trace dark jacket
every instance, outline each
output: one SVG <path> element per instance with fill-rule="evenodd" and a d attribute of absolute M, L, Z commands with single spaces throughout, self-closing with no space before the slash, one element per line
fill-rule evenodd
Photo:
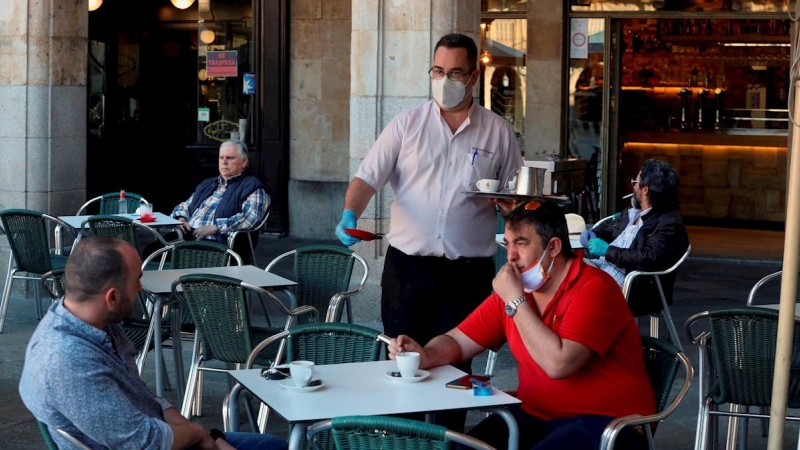
<path fill-rule="evenodd" d="M 228 218 L 236 214 L 241 212 L 242 205 L 249 195 L 259 189 L 264 189 L 263 184 L 255 176 L 249 175 L 244 175 L 228 180 L 227 188 L 220 201 L 214 213 L 214 217 L 218 219 Z M 193 194 L 191 205 L 189 207 L 190 216 L 194 216 L 197 210 L 208 197 L 212 196 L 218 185 L 220 177 L 216 176 L 205 180 L 200 183 Z M 218 234 L 213 238 L 220 243 L 226 243 L 226 237 Z"/>
<path fill-rule="evenodd" d="M 605 256 L 606 260 L 628 273 L 635 270 L 648 271 L 660 271 L 670 268 L 685 254 L 689 244 L 688 235 L 682 220 L 676 211 L 660 212 L 652 211 L 642 217 L 643 223 L 630 247 L 626 249 L 609 246 Z M 635 279 L 628 298 L 628 304 L 635 317 L 658 312 L 663 309 L 655 279 L 651 276 L 640 276 Z M 617 219 L 606 221 L 593 230 L 598 237 L 610 243 L 628 226 L 629 217 L 627 208 Z M 673 285 L 677 271 L 659 278 L 668 304 L 672 304 Z"/>

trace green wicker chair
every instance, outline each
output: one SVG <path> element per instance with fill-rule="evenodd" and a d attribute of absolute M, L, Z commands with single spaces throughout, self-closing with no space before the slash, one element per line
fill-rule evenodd
<path fill-rule="evenodd" d="M 0 220 L 2 224 L 1 233 L 6 235 L 11 251 L 4 288 L 0 302 L 0 333 L 2 333 L 12 290 L 12 284 L 15 279 L 34 280 L 38 283 L 34 284 L 35 307 L 37 319 L 41 319 L 43 313 L 39 288 L 39 279 L 44 273 L 57 268 L 63 268 L 66 262 L 67 256 L 55 254 L 51 249 L 48 229 L 48 225 L 56 226 L 60 225 L 74 235 L 72 228 L 58 218 L 36 211 L 24 209 L 7 209 L 0 212 Z M 19 275 L 20 272 L 28 275 Z"/>
<path fill-rule="evenodd" d="M 143 261 L 142 267 L 154 267 L 158 270 L 167 269 L 182 269 L 220 267 L 232 265 L 242 265 L 241 257 L 224 245 L 209 241 L 181 241 L 156 250 Z M 137 362 L 137 367 L 141 377 L 146 361 L 146 352 L 142 352 L 142 348 L 147 348 L 149 352 L 153 347 L 153 336 L 148 327 L 149 319 L 147 324 L 137 324 L 135 328 L 144 328 L 136 333 L 136 338 L 143 338 L 143 344 L 136 347 L 140 352 Z M 178 300 L 175 296 L 171 295 L 161 303 L 167 310 L 162 321 L 162 335 L 161 342 L 165 342 L 171 335 L 171 316 L 175 311 L 174 306 Z M 179 313 L 181 317 L 181 331 L 192 336 L 194 332 L 194 325 L 190 311 L 186 308 L 180 308 Z M 183 375 L 179 374 L 178 388 L 183 389 Z M 183 365 L 176 362 L 176 368 Z M 175 354 L 176 360 L 181 355 Z M 128 328 L 124 329 L 128 335 Z M 135 331 L 131 329 L 131 334 Z"/>
<path fill-rule="evenodd" d="M 142 224 L 129 218 L 115 215 L 94 215 L 86 219 L 81 226 L 81 230 L 90 230 L 87 234 L 95 236 L 102 236 L 119 238 L 128 242 L 141 252 L 144 247 L 140 245 L 139 238 L 140 234 L 151 236 L 153 240 L 159 242 L 161 247 L 165 247 L 169 245 L 162 235 L 152 228 Z M 155 266 L 151 264 L 146 270 L 155 270 Z M 145 258 L 149 255 L 142 255 Z"/>
<path fill-rule="evenodd" d="M 270 213 L 268 209 L 269 207 L 269 196 L 267 196 L 267 210 L 260 222 L 255 226 L 248 230 L 241 230 L 230 233 L 227 240 L 228 247 L 238 253 L 246 259 L 248 264 L 258 265 L 255 250 L 258 243 L 260 233 L 265 227 L 269 218 Z"/>
<path fill-rule="evenodd" d="M 87 214 L 86 211 L 90 206 L 94 210 L 94 204 L 98 204 L 96 214 L 107 215 L 118 214 L 119 210 L 119 203 L 120 193 L 117 191 L 104 194 L 89 200 L 81 206 L 76 214 L 78 216 Z M 139 207 L 141 203 L 150 203 L 145 199 L 141 195 L 126 191 L 125 195 L 128 213 L 133 213 Z"/>
<path fill-rule="evenodd" d="M 331 448 L 352 450 L 371 449 L 399 449 L 406 450 L 449 449 L 458 444 L 468 448 L 488 450 L 494 448 L 486 443 L 461 433 L 451 431 L 442 426 L 403 418 L 380 416 L 345 416 L 319 422 L 309 427 L 307 437 L 315 450 Z M 334 447 L 326 447 L 319 442 L 318 436 L 330 429 L 334 442 Z"/>
<path fill-rule="evenodd" d="M 317 310 L 309 306 L 302 306 L 290 310 L 271 292 L 229 277 L 207 274 L 195 274 L 181 277 L 172 284 L 172 292 L 181 302 L 181 306 L 189 309 L 195 326 L 194 355 L 182 405 L 181 413 L 189 419 L 193 406 L 195 413 L 199 414 L 201 407 L 200 401 L 195 402 L 195 393 L 200 371 L 227 372 L 224 370 L 205 367 L 206 361 L 215 360 L 232 365 L 244 365 L 257 343 L 292 326 L 295 318 L 310 314 L 313 320 L 317 320 Z M 247 302 L 247 293 L 270 299 L 274 307 L 288 317 L 284 328 L 267 327 L 261 328 L 251 326 Z M 272 348 L 260 356 L 258 362 L 263 365 L 269 365 L 271 361 L 277 357 L 278 349 Z"/>
<path fill-rule="evenodd" d="M 280 262 L 293 255 L 294 262 L 292 273 L 288 277 L 298 283 L 295 289 L 295 295 L 298 305 L 312 306 L 319 311 L 326 311 L 325 322 L 340 321 L 343 310 L 339 306 L 343 302 L 347 312 L 347 322 L 352 323 L 352 311 L 350 301 L 351 297 L 362 290 L 368 277 L 368 265 L 363 258 L 351 250 L 345 247 L 330 245 L 312 245 L 298 248 L 280 255 L 271 261 L 264 270 L 268 272 L 275 272 Z M 361 264 L 363 272 L 362 278 L 355 289 L 349 290 L 355 260 Z"/>
<path fill-rule="evenodd" d="M 601 450 L 613 449 L 618 435 L 624 428 L 631 426 L 650 425 L 642 428 L 648 440 L 649 448 L 654 450 L 653 436 L 659 423 L 673 413 L 687 393 L 691 385 L 693 377 L 693 368 L 687 356 L 675 346 L 665 341 L 642 335 L 642 345 L 646 369 L 656 398 L 656 414 L 644 416 L 636 415 L 621 417 L 614 420 L 606 427 L 601 439 Z M 679 392 L 670 400 L 670 396 L 676 376 L 680 367 L 684 367 L 685 377 Z"/>
<path fill-rule="evenodd" d="M 701 312 L 687 319 L 685 330 L 691 341 L 699 345 L 700 399 L 695 449 L 706 449 L 709 441 L 716 441 L 716 435 L 716 424 L 718 416 L 731 416 L 733 425 L 729 427 L 728 442 L 736 442 L 736 417 L 764 418 L 769 416 L 740 410 L 749 407 L 767 407 L 771 405 L 778 322 L 778 311 L 764 308 L 750 307 Z M 800 408 L 800 320 L 795 317 L 793 348 L 790 365 L 788 408 Z M 708 324 L 708 331 L 693 333 L 692 326 L 700 321 Z M 725 404 L 731 405 L 730 411 L 720 411 L 718 407 Z M 800 421 L 800 416 L 786 416 L 787 420 Z M 709 364 L 708 376 L 703 371 L 704 364 Z"/>
<path fill-rule="evenodd" d="M 286 349 L 279 351 L 273 366 L 281 362 L 286 363 L 297 360 L 308 360 L 320 365 L 375 361 L 380 360 L 390 339 L 378 331 L 370 328 L 355 324 L 324 322 L 326 323 L 298 325 L 268 338 L 255 346 L 242 369 L 252 368 L 261 351 L 281 345 Z M 242 385 L 237 383 L 223 401 L 223 422 L 226 431 L 238 431 L 238 409 L 239 399 L 243 392 L 247 393 Z M 262 405 L 259 423 L 255 423 L 252 411 L 247 410 L 251 428 L 265 433 L 267 410 L 266 405 Z M 301 443 L 303 448 L 307 448 L 306 443 Z"/>

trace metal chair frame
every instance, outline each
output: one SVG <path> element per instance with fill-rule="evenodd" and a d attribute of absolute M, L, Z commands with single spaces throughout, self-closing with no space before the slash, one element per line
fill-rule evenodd
<path fill-rule="evenodd" d="M 481 450 L 492 450 L 496 449 L 485 442 L 464 434 L 447 429 L 442 426 L 414 420 L 396 417 L 378 416 L 346 416 L 318 422 L 310 426 L 307 431 L 307 438 L 314 450 L 322 450 L 318 437 L 321 432 L 330 431 L 334 434 L 334 442 L 338 433 L 344 433 L 348 430 L 364 430 L 359 441 L 370 448 L 391 448 L 416 449 L 439 448 L 436 443 L 444 444 L 449 441 L 469 448 Z M 386 440 L 392 436 L 401 436 L 408 439 L 401 439 L 402 445 L 393 446 Z M 340 444 L 336 442 L 335 449 L 352 449 L 352 442 Z M 415 439 L 419 439 L 420 445 L 413 445 Z"/>
<path fill-rule="evenodd" d="M 300 336 L 333 334 L 337 333 L 359 335 L 375 334 L 375 340 L 388 346 L 391 338 L 378 331 L 359 325 L 330 322 L 315 324 L 298 325 L 290 329 L 289 328 L 262 341 L 252 350 L 242 369 L 251 369 L 255 363 L 259 355 L 263 350 L 280 341 L 279 348 L 275 360 L 269 367 L 274 367 L 282 361 L 286 353 L 286 339 L 294 335 Z M 236 383 L 223 400 L 223 422 L 225 431 L 238 431 L 238 409 L 239 399 L 242 394 L 247 392 L 242 384 Z M 262 403 L 256 421 L 253 412 L 247 409 L 251 429 L 264 433 L 268 416 L 268 407 Z M 379 360 L 383 352 L 378 350 L 371 360 Z M 328 364 L 332 362 L 318 360 L 314 363 L 323 364 Z"/>
<path fill-rule="evenodd" d="M 56 429 L 56 432 L 68 441 L 74 446 L 80 450 L 91 450 L 91 448 L 87 446 L 73 436 L 67 432 L 61 429 Z"/>
<path fill-rule="evenodd" d="M 356 260 L 361 264 L 363 271 L 362 277 L 355 289 L 343 292 L 338 292 L 333 294 L 330 299 L 325 317 L 325 322 L 335 322 L 341 319 L 340 305 L 343 301 L 347 311 L 347 323 L 353 322 L 350 298 L 362 290 L 365 285 L 369 275 L 369 267 L 365 259 L 353 251 L 344 247 L 328 245 L 315 245 L 302 247 L 282 254 L 273 259 L 264 270 L 268 272 L 272 272 L 275 266 L 285 259 L 298 253 L 311 252 L 317 250 L 328 253 L 337 253 L 342 256 L 351 258 L 349 274 L 352 278 L 352 266 Z M 299 285 L 303 284 L 303 279 L 306 275 L 298 273 L 297 264 L 295 258 L 294 275 L 294 279 Z M 348 285 L 353 284 L 348 279 Z"/>
<path fill-rule="evenodd" d="M 293 324 L 296 317 L 310 315 L 313 321 L 317 321 L 318 313 L 315 308 L 308 306 L 302 306 L 291 309 L 287 308 L 272 292 L 230 277 L 206 274 L 182 276 L 172 284 L 172 293 L 185 305 L 189 304 L 185 296 L 186 292 L 184 285 L 190 282 L 197 282 L 208 281 L 233 288 L 241 293 L 244 298 L 250 293 L 269 299 L 276 308 L 287 317 L 286 323 L 283 330 L 288 330 Z M 195 323 L 194 343 L 189 377 L 182 403 L 181 414 L 190 419 L 193 410 L 199 414 L 201 408 L 200 402 L 195 403 L 195 394 L 199 386 L 198 381 L 200 371 L 227 372 L 227 369 L 220 369 L 204 367 L 208 350 L 213 353 L 213 349 L 205 349 L 203 343 L 204 339 L 203 334 L 211 330 L 204 330 L 204 322 L 195 316 L 194 311 L 190 309 Z M 244 320 L 242 331 L 250 330 L 249 317 L 244 310 L 239 316 Z M 235 362 L 235 366 L 240 366 L 247 361 Z M 234 299 L 231 299 L 231 307 L 234 307 Z M 243 349 L 249 354 L 248 349 Z"/>
<path fill-rule="evenodd" d="M 664 390 L 662 385 L 664 380 L 650 379 L 657 396 L 657 413 L 652 415 L 630 415 L 614 419 L 605 429 L 601 438 L 600 450 L 608 450 L 613 449 L 619 433 L 626 427 L 650 424 L 642 427 L 647 438 L 649 449 L 654 450 L 653 434 L 656 425 L 672 414 L 687 394 L 692 382 L 694 373 L 693 366 L 685 353 L 672 344 L 650 337 L 642 336 L 643 349 L 654 350 L 660 353 L 670 355 L 675 361 L 673 369 L 666 376 L 670 386 Z M 685 374 L 685 378 L 679 390 L 668 404 L 667 403 L 672 384 L 679 367 L 683 367 Z"/>
<path fill-rule="evenodd" d="M 104 194 L 91 199 L 87 201 L 80 207 L 75 215 L 79 216 L 84 215 L 87 208 L 96 202 L 100 202 L 98 214 L 118 214 L 118 209 L 119 191 Z M 138 204 L 145 203 L 150 204 L 147 200 L 138 194 L 126 191 L 125 193 L 128 207 L 134 206 Z M 132 214 L 136 208 L 127 211 Z"/>
<path fill-rule="evenodd" d="M 230 249 L 232 250 L 238 236 L 242 235 L 246 236 L 248 242 L 252 264 L 257 266 L 258 265 L 256 257 L 255 246 L 253 242 L 253 234 L 259 234 L 266 225 L 270 215 L 269 206 L 269 199 L 267 199 L 267 210 L 262 220 L 252 229 L 235 231 L 228 235 L 227 244 Z"/>
<path fill-rule="evenodd" d="M 8 262 L 6 279 L 0 303 L 0 333 L 2 333 L 12 290 L 13 281 L 19 279 L 36 281 L 34 288 L 35 309 L 38 320 L 43 317 L 43 312 L 39 288 L 41 276 L 52 269 L 63 266 L 66 262 L 66 257 L 58 254 L 51 248 L 47 226 L 51 225 L 64 227 L 76 237 L 73 229 L 59 218 L 36 211 L 24 209 L 8 209 L 0 212 L 0 217 L 3 225 L 0 229 L 0 234 L 6 234 L 11 250 Z M 23 217 L 38 222 L 35 236 L 28 235 L 30 242 L 19 243 L 13 240 L 18 231 L 10 229 L 8 221 Z M 17 275 L 18 272 L 28 273 L 27 276 Z M 36 252 L 35 256 L 32 251 Z"/>
<path fill-rule="evenodd" d="M 726 448 L 734 448 L 741 438 L 738 418 L 754 418 L 769 419 L 770 415 L 762 413 L 751 413 L 747 411 L 748 406 L 769 407 L 769 404 L 762 404 L 758 394 L 752 393 L 746 394 L 755 404 L 737 404 L 727 401 L 717 404 L 712 397 L 712 388 L 716 388 L 719 382 L 718 378 L 723 368 L 718 367 L 718 358 L 721 362 L 718 346 L 722 344 L 712 342 L 712 331 L 702 331 L 695 334 L 691 328 L 698 322 L 706 318 L 711 323 L 715 314 L 732 314 L 774 321 L 775 336 L 758 336 L 766 341 L 776 342 L 778 311 L 764 308 L 751 307 L 743 309 L 737 308 L 713 311 L 703 311 L 688 318 L 685 324 L 685 332 L 690 341 L 699 346 L 699 380 L 698 417 L 695 441 L 695 450 L 705 450 L 711 441 L 710 448 L 716 448 L 718 416 L 730 416 L 726 436 Z M 800 404 L 800 397 L 797 386 L 800 381 L 800 377 L 794 374 L 790 384 L 789 408 L 793 408 Z M 800 318 L 795 317 L 793 361 L 800 361 Z M 743 331 L 736 339 L 738 345 L 753 343 Z M 759 377 L 752 373 L 749 378 L 758 377 L 758 380 L 751 380 L 748 382 L 772 383 L 772 376 Z M 738 359 L 744 361 L 743 369 L 751 369 L 752 365 L 747 360 L 748 355 L 738 355 Z M 745 395 L 737 390 L 735 394 L 726 391 L 721 393 L 723 398 L 738 397 Z M 729 403 L 729 411 L 721 411 L 718 407 L 725 403 Z M 800 421 L 800 416 L 787 416 L 785 420 Z M 731 390 L 746 389 L 746 386 L 728 386 Z M 746 329 L 755 328 L 750 324 Z M 791 372 L 797 372 L 796 366 Z M 792 391 L 798 396 L 792 397 Z M 773 365 L 775 358 L 770 358 Z M 715 394 L 720 395 L 719 388 Z M 725 370 L 726 376 L 731 374 Z"/>
<path fill-rule="evenodd" d="M 650 314 L 650 336 L 656 338 L 659 336 L 659 318 L 663 318 L 667 327 L 671 342 L 683 351 L 677 331 L 675 327 L 661 282 L 659 277 L 665 275 L 672 273 L 687 259 L 691 251 L 691 243 L 684 254 L 674 265 L 667 269 L 662 271 L 633 271 L 626 274 L 622 289 L 625 299 L 628 300 L 634 279 L 639 276 L 653 276 L 655 280 L 660 296 L 663 309 L 660 313 Z"/>

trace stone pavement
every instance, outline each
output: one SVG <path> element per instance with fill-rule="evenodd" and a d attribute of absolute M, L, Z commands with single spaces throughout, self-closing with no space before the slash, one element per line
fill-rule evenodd
<path fill-rule="evenodd" d="M 750 287 L 761 277 L 780 269 L 780 261 L 776 259 L 731 258 L 704 255 L 689 258 L 679 272 L 675 293 L 675 304 L 671 310 L 679 332 L 683 337 L 683 325 L 686 319 L 694 313 L 713 308 L 743 306 Z M 0 449 L 13 450 L 45 448 L 33 419 L 19 399 L 17 388 L 24 358 L 25 346 L 37 323 L 31 303 L 20 296 L 14 296 L 10 306 L 5 330 L 0 337 Z M 687 449 L 693 446 L 697 415 L 697 376 L 692 388 L 677 411 L 659 426 L 655 441 L 658 449 Z M 222 398 L 229 388 L 223 376 L 211 373 L 205 377 L 203 416 L 195 420 L 209 427 L 222 428 L 220 407 Z M 336 243 L 331 241 L 313 241 L 264 235 L 258 247 L 258 261 L 262 267 L 275 256 L 298 246 L 313 243 Z M 514 388 L 516 384 L 516 365 L 505 346 L 499 353 L 495 372 L 494 385 L 500 388 Z M 767 439 L 760 436 L 759 423 L 751 420 L 748 449 L 766 449 Z M 269 419 L 269 432 L 285 437 L 289 434 L 285 421 L 274 413 Z M 798 425 L 789 423 L 786 428 L 785 448 L 797 448 Z M 697 349 L 683 338 L 683 346 L 692 362 L 697 368 Z M 144 377 L 154 388 L 154 374 L 151 353 Z M 374 285 L 359 302 L 378 302 Z M 380 329 L 377 319 L 364 320 L 356 313 L 357 322 Z M 476 359 L 474 366 L 475 373 L 483 373 L 485 358 Z M 473 424 L 482 417 L 477 413 L 469 413 L 468 424 Z M 639 323 L 643 333 L 648 330 L 649 324 L 643 319 Z M 175 401 L 176 393 L 170 390 L 166 396 L 168 400 Z M 167 351 L 165 356 L 168 362 L 172 359 Z M 185 356 L 187 367 L 189 357 L 188 352 Z M 666 332 L 662 322 L 662 336 Z M 684 380 L 677 379 L 676 386 Z"/>

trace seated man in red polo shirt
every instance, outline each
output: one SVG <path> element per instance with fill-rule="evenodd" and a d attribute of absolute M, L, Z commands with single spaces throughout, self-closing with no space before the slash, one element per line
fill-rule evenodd
<path fill-rule="evenodd" d="M 433 339 L 423 348 L 409 336 L 399 335 L 389 346 L 391 359 L 400 351 L 420 351 L 420 368 L 452 364 L 469 359 L 489 348 L 497 349 L 506 342 L 518 363 L 518 394 L 522 407 L 512 411 L 520 428 L 520 449 L 554 449 L 563 450 L 598 449 L 604 427 L 614 418 L 632 414 L 654 414 L 655 398 L 645 369 L 639 331 L 618 286 L 611 276 L 596 268 L 587 265 L 571 251 L 565 216 L 555 203 L 530 201 L 513 209 L 506 218 L 505 240 L 508 248 L 508 263 L 501 268 L 493 282 L 494 293 L 457 327 Z M 507 427 L 501 418 L 491 415 L 468 433 L 501 449 L 507 441 Z M 617 448 L 638 448 L 647 445 L 644 437 L 634 430 L 626 429 Z"/>

